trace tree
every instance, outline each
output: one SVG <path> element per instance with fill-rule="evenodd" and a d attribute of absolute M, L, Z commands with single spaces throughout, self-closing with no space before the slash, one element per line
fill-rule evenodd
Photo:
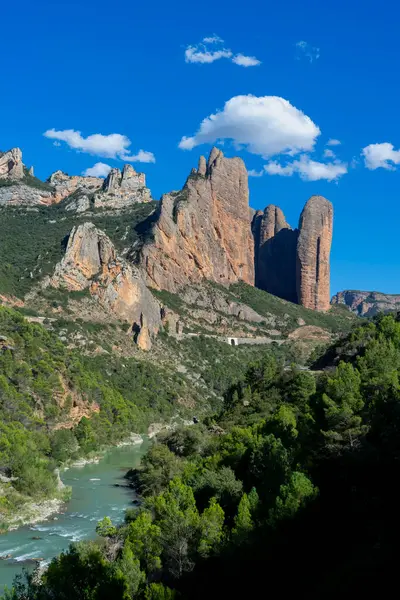
<path fill-rule="evenodd" d="M 161 530 L 159 526 L 154 523 L 150 512 L 146 510 L 141 510 L 134 521 L 129 523 L 126 538 L 130 545 L 135 556 L 141 562 L 141 568 L 148 573 L 153 573 L 161 568 L 161 554 L 162 550 L 161 539 Z"/>
<path fill-rule="evenodd" d="M 117 532 L 117 528 L 113 525 L 111 520 L 110 517 L 106 516 L 100 521 L 98 523 L 96 527 L 96 533 L 101 537 L 111 537 L 115 536 Z"/>
<path fill-rule="evenodd" d="M 251 507 L 250 502 L 248 496 L 244 493 L 240 501 L 238 508 L 237 514 L 234 520 L 234 526 L 232 530 L 232 538 L 235 544 L 240 544 L 247 540 L 249 533 L 253 530 L 254 526 L 251 514 Z"/>
<path fill-rule="evenodd" d="M 280 489 L 280 493 L 276 500 L 275 508 L 271 509 L 269 516 L 270 523 L 274 524 L 280 520 L 293 517 L 297 513 L 299 509 L 304 507 L 310 501 L 316 497 L 318 491 L 304 473 L 298 472 L 292 472 L 288 485 L 282 485 Z"/>
<path fill-rule="evenodd" d="M 210 500 L 209 507 L 204 510 L 200 519 L 200 539 L 198 551 L 202 557 L 207 557 L 214 552 L 216 552 L 220 546 L 223 537 L 224 511 L 218 503 L 215 497 Z"/>

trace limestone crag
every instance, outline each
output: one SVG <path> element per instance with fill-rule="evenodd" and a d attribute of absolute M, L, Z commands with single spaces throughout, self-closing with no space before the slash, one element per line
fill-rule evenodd
<path fill-rule="evenodd" d="M 50 205 L 54 203 L 54 197 L 52 192 L 38 189 L 21 183 L 10 185 L 4 187 L 0 185 L 0 206 L 4 205 L 19 206 Z"/>
<path fill-rule="evenodd" d="M 255 280 L 256 286 L 282 298 L 297 303 L 296 280 L 296 248 L 298 232 L 292 230 L 280 208 L 274 205 L 268 205 L 264 211 L 258 211 L 253 219 L 252 226 L 255 249 Z"/>
<path fill-rule="evenodd" d="M 298 230 L 291 230 L 281 210 L 273 205 L 268 205 L 264 212 L 258 211 L 253 218 L 252 225 L 255 248 L 255 275 L 256 286 L 283 299 L 298 303 L 313 310 L 324 311 L 329 310 L 329 289 L 330 267 L 329 260 L 332 237 L 333 215 L 332 203 L 320 196 L 312 196 L 306 204 L 301 215 Z"/>
<path fill-rule="evenodd" d="M 331 303 L 336 304 L 343 305 L 349 308 L 353 312 L 360 316 L 371 317 L 381 312 L 396 311 L 400 311 L 400 295 L 387 294 L 376 292 L 353 290 L 346 290 L 336 294 L 332 298 Z"/>
<path fill-rule="evenodd" d="M 149 285 L 158 289 L 165 289 L 173 292 L 188 283 L 199 282 L 206 279 L 223 284 L 229 284 L 241 280 L 254 285 L 254 253 L 249 214 L 247 172 L 243 161 L 238 158 L 227 159 L 218 148 L 212 148 L 207 164 L 204 157 L 200 158 L 198 170 L 193 170 L 181 191 L 167 194 L 162 197 L 158 218 L 153 226 L 151 240 L 142 247 L 140 262 Z"/>
<path fill-rule="evenodd" d="M 95 207 L 119 209 L 125 209 L 135 204 L 151 201 L 151 192 L 146 186 L 145 174 L 136 172 L 130 164 L 126 164 L 121 172 L 119 169 L 112 169 L 103 183 L 101 192 L 95 194 L 93 199 Z"/>
<path fill-rule="evenodd" d="M 299 235 L 297 247 L 297 294 L 299 304 L 311 309 L 321 311 L 329 311 L 330 303 L 330 252 L 332 240 L 333 224 L 333 208 L 331 203 L 321 196 L 312 196 L 305 205 L 300 218 L 299 227 Z"/>
<path fill-rule="evenodd" d="M 54 187 L 54 192 L 55 202 L 59 202 L 70 195 L 79 190 L 84 194 L 89 194 L 101 188 L 105 180 L 96 177 L 76 176 L 70 176 L 60 170 L 53 173 L 48 179 L 48 183 Z"/>
<path fill-rule="evenodd" d="M 4 153 L 0 153 L 0 179 L 18 180 L 24 178 L 24 166 L 22 160 L 22 151 L 18 148 L 14 148 Z"/>
<path fill-rule="evenodd" d="M 151 338 L 157 334 L 161 324 L 161 309 L 158 302 L 147 288 L 138 269 L 116 255 L 116 251 L 111 241 L 105 233 L 98 229 L 91 223 L 85 223 L 72 229 L 64 257 L 57 265 L 53 275 L 47 284 L 57 288 L 65 288 L 71 291 L 89 289 L 90 293 L 101 305 L 105 309 L 120 319 L 129 322 L 140 346 L 143 350 L 148 350 L 151 345 Z"/>

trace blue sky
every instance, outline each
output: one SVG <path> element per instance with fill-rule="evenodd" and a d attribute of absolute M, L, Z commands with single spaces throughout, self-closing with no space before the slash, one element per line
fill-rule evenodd
<path fill-rule="evenodd" d="M 213 3 L 92 1 L 47 3 L 19 1 L 17 10 L 10 2 L 1 8 L 2 73 L 0 99 L 0 149 L 21 146 L 26 164 L 34 164 L 36 175 L 44 179 L 57 168 L 77 175 L 99 163 L 120 167 L 142 150 L 153 154 L 156 162 L 133 162 L 136 169 L 145 172 L 154 197 L 181 186 L 200 155 L 209 153 L 213 136 L 222 140 L 226 156 L 241 155 L 250 171 L 264 175 L 250 178 L 250 204 L 258 210 L 270 203 L 279 204 L 292 226 L 296 226 L 303 205 L 311 194 L 322 194 L 334 203 L 335 217 L 332 256 L 332 293 L 344 288 L 371 289 L 400 294 L 400 160 L 399 81 L 400 45 L 398 38 L 399 7 L 393 0 L 377 6 L 376 2 L 256 2 L 236 3 L 223 0 Z M 123 138 L 86 139 L 93 134 L 126 136 L 132 143 L 122 151 Z M 57 132 L 74 131 L 82 134 L 42 134 L 53 129 Z M 218 114 L 199 131 L 203 118 Z M 223 41 L 202 42 L 203 38 L 220 37 Z M 151 154 L 139 154 L 139 158 L 151 161 Z M 341 141 L 340 145 L 326 145 L 332 139 Z M 210 62 L 197 62 L 216 58 L 215 51 L 223 56 Z"/>

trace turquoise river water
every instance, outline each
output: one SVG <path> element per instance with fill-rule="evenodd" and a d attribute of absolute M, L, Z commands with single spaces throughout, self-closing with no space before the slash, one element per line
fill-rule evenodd
<path fill-rule="evenodd" d="M 109 450 L 98 464 L 89 464 L 82 467 L 72 467 L 60 474 L 64 484 L 72 487 L 72 498 L 66 505 L 62 514 L 58 514 L 44 522 L 20 528 L 0 536 L 0 557 L 10 554 L 12 558 L 0 561 L 0 595 L 6 585 L 10 588 L 16 574 L 21 573 L 24 567 L 33 568 L 28 559 L 43 558 L 46 562 L 67 548 L 71 542 L 96 538 L 95 529 L 97 522 L 105 516 L 109 516 L 115 525 L 123 521 L 125 509 L 133 505 L 135 494 L 131 489 L 125 487 L 124 475 L 128 469 L 138 465 L 141 458 L 148 446 L 147 441 L 141 445 L 120 447 Z"/>

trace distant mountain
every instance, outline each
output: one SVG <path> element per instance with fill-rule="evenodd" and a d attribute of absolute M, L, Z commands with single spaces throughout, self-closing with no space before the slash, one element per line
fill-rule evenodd
<path fill-rule="evenodd" d="M 347 306 L 350 310 L 360 316 L 370 317 L 382 312 L 400 310 L 400 295 L 384 294 L 385 293 L 367 291 L 351 290 L 345 290 L 338 293 L 332 297 L 331 304 L 339 304 Z"/>

